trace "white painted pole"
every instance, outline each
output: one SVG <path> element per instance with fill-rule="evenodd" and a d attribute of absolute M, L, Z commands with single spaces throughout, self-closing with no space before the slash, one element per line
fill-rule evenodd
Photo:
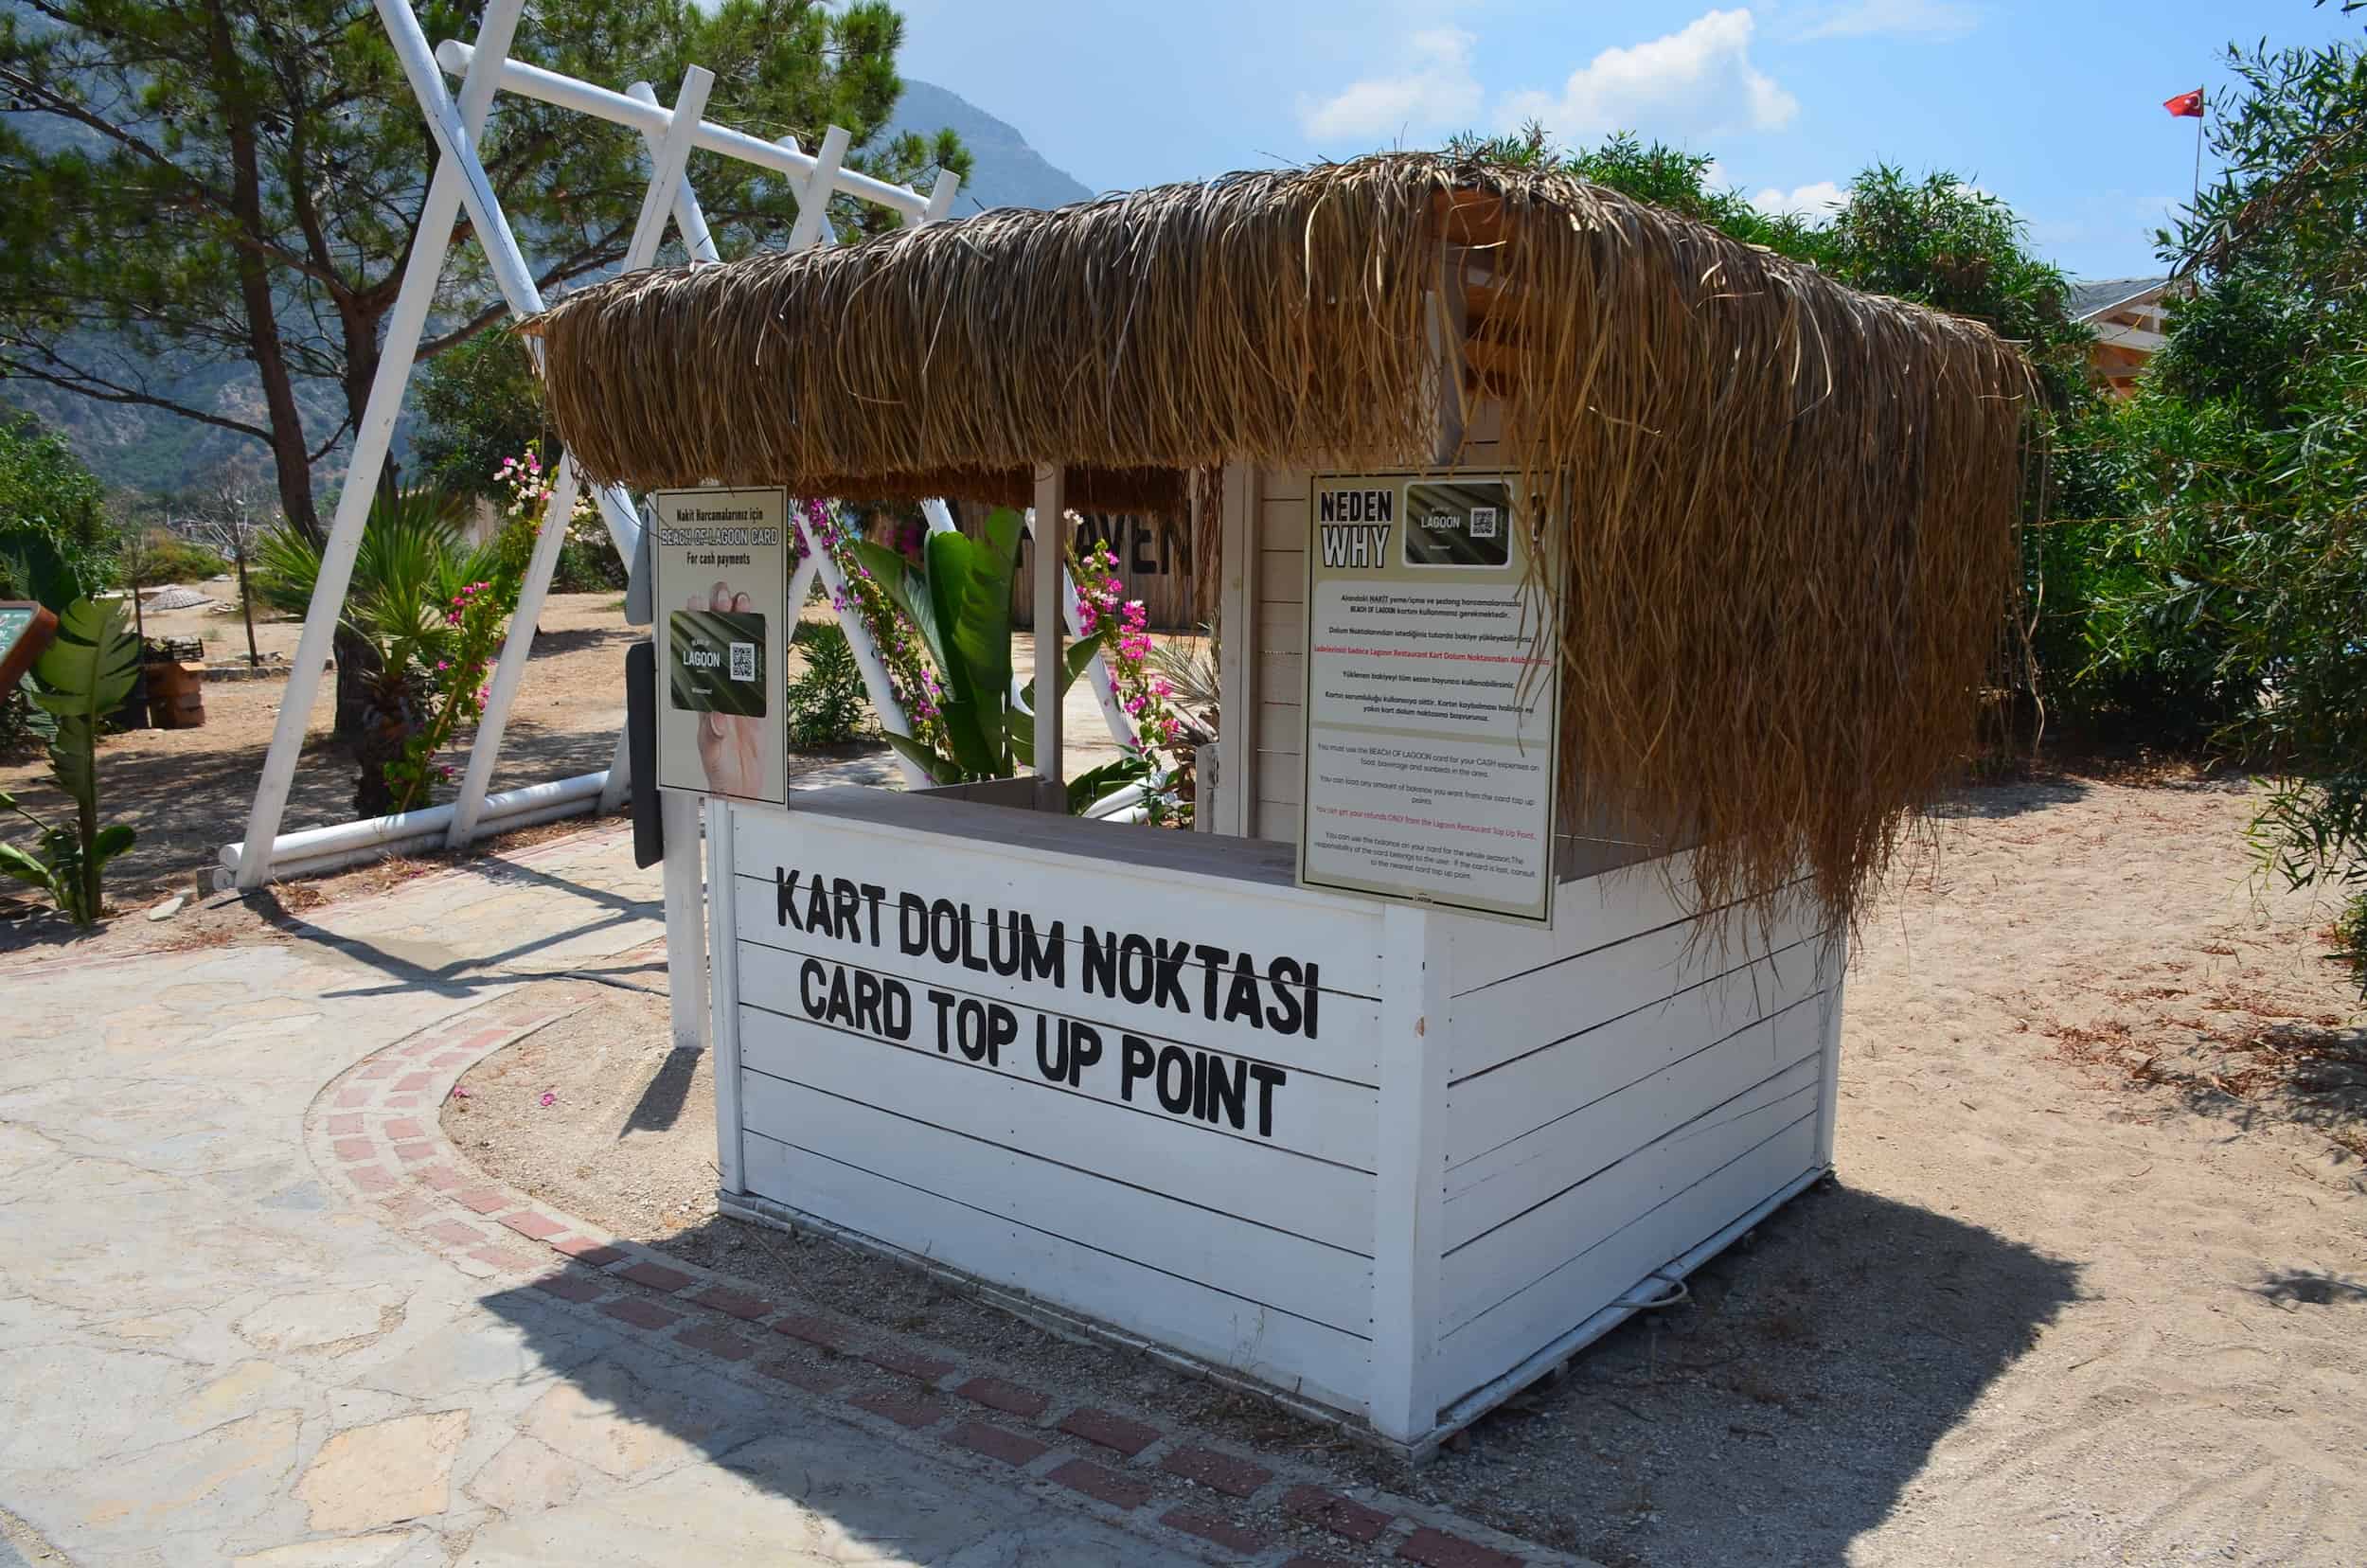
<path fill-rule="evenodd" d="M 1445 953 L 1427 911 L 1394 903 L 1382 910 L 1383 993 L 1380 1004 L 1378 1170 L 1375 1179 L 1377 1249 L 1373 1259 L 1370 1418 L 1377 1431 L 1402 1443 L 1417 1439 L 1434 1426 L 1439 1400 L 1433 1371 L 1438 1325 L 1447 1090 L 1446 1004 L 1450 990 L 1440 968 Z"/>
<path fill-rule="evenodd" d="M 793 254 L 814 243 L 821 236 L 828 215 L 828 206 L 834 183 L 851 141 L 851 133 L 835 124 L 828 126 L 811 172 L 797 195 L 799 211 L 784 248 Z"/>
<path fill-rule="evenodd" d="M 663 108 L 637 102 L 628 96 L 515 61 L 503 61 L 498 80 L 501 89 L 653 134 L 662 134 L 671 114 Z M 818 160 L 791 144 L 771 142 L 718 124 L 703 123 L 694 134 L 694 146 L 801 179 L 810 174 Z M 863 200 L 932 222 L 951 209 L 958 178 L 944 173 L 929 196 L 843 168 L 834 176 L 833 188 Z M 473 64 L 474 49 L 456 40 L 448 40 L 436 49 L 436 60 L 447 72 L 459 77 Z"/>
<path fill-rule="evenodd" d="M 662 879 L 672 1045 L 678 1049 L 701 1049 L 705 1045 L 706 1007 L 705 926 L 703 904 L 704 886 L 702 861 L 702 797 L 674 790 L 661 793 L 661 816 L 665 846 Z M 721 899 L 728 900 L 729 864 L 718 861 L 716 873 L 725 883 Z"/>
<path fill-rule="evenodd" d="M 794 513 L 795 525 L 806 544 L 809 561 L 816 567 L 834 602 L 850 605 L 839 615 L 852 653 L 883 727 L 899 734 L 910 735 L 909 722 L 894 693 L 892 682 L 860 612 L 851 607 L 851 593 L 837 563 L 814 535 L 802 512 Z M 897 761 L 909 788 L 926 788 L 934 782 L 920 766 L 899 752 Z M 800 606 L 792 605 L 792 615 Z"/>
<path fill-rule="evenodd" d="M 693 264 L 717 262 L 720 257 L 703 212 L 686 177 L 677 183 L 673 196 L 675 227 Z M 652 108 L 659 107 L 653 89 L 647 81 L 634 83 L 626 90 L 633 100 Z M 644 131 L 653 159 L 658 155 L 664 133 Z"/>
<path fill-rule="evenodd" d="M 714 898 L 708 905 L 710 964 L 707 978 L 718 1150 L 719 1186 L 726 1193 L 745 1192 L 740 1083 L 736 900 L 727 895 Z M 736 863 L 734 804 L 721 798 L 708 798 L 705 803 L 706 844 L 710 863 L 727 888 Z"/>
<path fill-rule="evenodd" d="M 1059 678 L 1062 661 L 1062 530 L 1065 508 L 1064 470 L 1057 464 L 1038 466 L 1035 478 L 1034 591 L 1034 649 L 1033 757 L 1039 783 L 1038 810 L 1065 811 L 1062 700 Z"/>
<path fill-rule="evenodd" d="M 455 849 L 470 842 L 506 732 L 506 728 L 577 495 L 578 481 L 571 453 L 561 458 L 517 603 L 505 634 L 485 709 L 472 742 L 447 843 Z M 656 150 L 653 172 L 621 266 L 625 272 L 646 269 L 653 262 L 674 205 L 673 190 L 683 180 L 690 151 L 688 130 L 699 122 L 714 81 L 713 74 L 694 64 L 685 71 L 671 125 Z"/>
<path fill-rule="evenodd" d="M 322 673 L 343 612 L 353 565 L 440 274 L 460 201 L 461 173 L 448 158 L 440 160 L 432 176 L 346 476 L 245 830 L 237 885 L 253 889 L 265 882 Z M 461 83 L 461 117 L 470 128 L 481 127 L 490 107 L 499 65 L 510 45 L 525 0 L 488 0 L 474 55 L 487 61 L 487 69 L 472 69 Z"/>

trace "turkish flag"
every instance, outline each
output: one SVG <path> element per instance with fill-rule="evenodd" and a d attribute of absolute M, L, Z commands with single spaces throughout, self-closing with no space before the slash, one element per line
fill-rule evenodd
<path fill-rule="evenodd" d="M 2204 117 L 2204 94 L 2201 87 L 2194 90 L 2172 98 L 2164 101 L 2163 106 L 2173 117 Z"/>

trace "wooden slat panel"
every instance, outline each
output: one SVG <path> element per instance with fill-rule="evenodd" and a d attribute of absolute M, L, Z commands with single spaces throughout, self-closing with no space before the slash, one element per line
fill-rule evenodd
<path fill-rule="evenodd" d="M 1362 1411 L 1367 1396 L 1370 1347 L 1366 1339 L 1279 1311 L 981 1211 L 972 1206 L 752 1133 L 747 1161 L 752 1191 L 973 1275 L 1006 1286 L 1346 1410 Z"/>
<path fill-rule="evenodd" d="M 1290 867 L 1278 865 L 1279 884 L 1197 874 L 1179 868 L 1194 860 L 1217 868 L 1268 852 L 1197 835 L 1138 828 L 1116 843 L 1145 851 L 1143 859 L 1094 859 L 1048 851 L 1022 835 L 1044 835 L 1052 842 L 1100 838 L 1076 819 L 953 803 L 902 802 L 901 818 L 974 825 L 970 836 L 914 832 L 903 823 L 860 821 L 806 811 L 742 813 L 737 824 L 738 875 L 756 881 L 761 904 L 742 910 L 741 936 L 763 941 L 787 929 L 774 912 L 775 869 L 883 886 L 881 941 L 894 948 L 899 900 L 903 894 L 970 905 L 973 949 L 985 953 L 988 911 L 1025 910 L 1041 932 L 1060 921 L 1068 941 L 1080 941 L 1087 926 L 1247 950 L 1260 958 L 1286 954 L 1319 966 L 1322 988 L 1365 997 L 1379 994 L 1379 918 L 1371 902 L 1290 887 Z M 867 928 L 862 941 L 841 944 L 858 963 L 872 948 Z M 1152 863 L 1154 852 L 1175 864 Z"/>
<path fill-rule="evenodd" d="M 1256 656 L 1254 687 L 1257 700 L 1303 701 L 1306 687 L 1304 646 L 1284 650 L 1264 647 Z"/>
<path fill-rule="evenodd" d="M 799 959 L 808 955 L 850 964 L 918 985 L 1010 1003 L 1026 1008 L 1087 1020 L 1102 1029 L 1112 1049 L 1119 1030 L 1242 1056 L 1368 1086 L 1377 1082 L 1377 1058 L 1368 1034 L 1379 1012 L 1374 998 L 1330 989 L 1328 969 L 1320 969 L 1314 1037 L 1209 1018 L 1198 1009 L 1206 998 L 1207 967 L 1196 959 L 1184 963 L 1176 977 L 1194 1012 L 1087 992 L 1082 986 L 1083 943 L 1078 935 L 1064 936 L 1064 983 L 941 963 L 933 953 L 907 954 L 893 934 L 885 947 L 845 941 L 823 930 L 800 932 L 778 923 L 774 884 L 745 876 L 735 880 L 741 947 L 741 995 L 788 1014 L 800 1011 L 794 989 Z M 972 923 L 974 954 L 989 953 L 983 911 Z M 1204 929 L 1225 929 L 1220 914 Z M 1225 979 L 1219 975 L 1217 996 L 1225 999 Z"/>
<path fill-rule="evenodd" d="M 1727 1114 L 1777 1074 L 1805 1069 L 1804 1079 L 1819 1077 L 1816 1044 L 1778 1026 L 1789 1014 L 1759 1021 L 1628 1086 L 1463 1164 L 1447 1176 L 1447 1246 L 1462 1246 L 1502 1226 L 1519 1226 L 1523 1216 L 1700 1116 Z M 1813 999 L 1792 1010 L 1816 1012 Z"/>
<path fill-rule="evenodd" d="M 1672 996 L 1762 953 L 1797 943 L 1811 934 L 1817 915 L 1797 906 L 1768 933 L 1745 921 L 1727 934 L 1727 946 L 1700 939 L 1696 921 L 1680 921 L 1536 969 L 1455 998 L 1450 1044 L 1451 1078 L 1458 1081 L 1533 1050 L 1537 1046 Z"/>
<path fill-rule="evenodd" d="M 1299 805 L 1294 802 L 1260 800 L 1257 807 L 1257 836 L 1264 840 L 1294 846 L 1297 842 L 1303 819 Z"/>
<path fill-rule="evenodd" d="M 1298 603 L 1261 603 L 1258 612 L 1259 636 L 1261 646 L 1271 650 L 1297 650 L 1303 653 L 1307 642 L 1305 607 Z"/>
<path fill-rule="evenodd" d="M 1527 1288 L 1447 1333 L 1438 1347 L 1440 1385 L 1449 1401 L 1512 1368 L 1557 1337 L 1646 1283 L 1646 1273 L 1676 1259 L 1813 1167 L 1815 1118 L 1811 1100 L 1806 1113 L 1724 1166 L 1701 1174 L 1701 1180 Z M 1640 1293 L 1658 1294 L 1655 1284 Z"/>
<path fill-rule="evenodd" d="M 1245 1133 L 1254 1141 L 1370 1170 L 1373 1167 L 1367 1108 L 1377 1077 L 1365 999 L 1325 997 L 1326 1033 L 1341 1033 L 1339 1041 L 1311 1042 L 1235 1025 L 1227 1042 L 1201 1047 L 1288 1070 L 1289 1076 L 1272 1093 L 1273 1124 L 1270 1134 L 1256 1133 L 1257 1089 L 1250 1088 Z M 1040 1085 L 1034 1012 L 1083 1021 L 1100 1033 L 1103 1058 L 1076 1086 L 1083 1096 L 1123 1104 L 1121 1037 L 1128 1027 L 1107 1015 L 1130 1011 L 1148 1026 L 1130 1030 L 1156 1050 L 1167 1044 L 1194 1046 L 1139 1010 L 1095 999 L 1066 1007 L 1041 1007 L 1021 999 L 1021 1037 L 1003 1052 L 996 1072 Z M 829 964 L 827 957 L 741 943 L 742 1001 L 800 1024 L 818 1019 L 806 995 L 808 958 Z M 818 1020 L 836 1023 L 888 1050 L 910 1049 L 940 1060 L 936 1005 L 916 985 L 908 1039 L 890 1041 L 845 1019 L 829 1020 L 826 1006 Z M 983 984 L 973 989 L 934 983 L 927 988 L 961 999 L 999 999 Z M 1130 1102 L 1164 1116 L 1150 1083 L 1136 1082 Z M 1344 1011 L 1360 1003 L 1366 1012 L 1334 1022 L 1328 1011 L 1336 1005 Z M 831 983 L 828 975 L 813 981 L 817 989 Z"/>
<path fill-rule="evenodd" d="M 1260 571 L 1258 596 L 1261 603 L 1302 605 L 1306 592 L 1304 552 L 1295 548 L 1287 550 L 1269 547 L 1261 550 L 1259 558 Z"/>
<path fill-rule="evenodd" d="M 1255 1097 L 1246 1133 L 1165 1112 L 1148 1084 L 1137 1084 L 1132 1103 L 1115 1099 L 1114 1080 L 1091 1072 L 1077 1090 L 1043 1078 L 1027 1041 L 999 1068 L 918 1045 L 901 1045 L 778 1013 L 752 1002 L 740 1009 L 748 1042 L 746 1069 L 1090 1169 L 1116 1173 L 1130 1183 L 1368 1256 L 1373 1249 L 1371 1172 L 1334 1160 L 1374 1161 L 1376 1092 L 1302 1074 L 1275 1091 L 1273 1138 L 1256 1137 Z M 791 1138 L 781 1127 L 759 1129 Z"/>
<path fill-rule="evenodd" d="M 1696 894 L 1690 874 L 1692 860 L 1689 854 L 1646 863 L 1611 874 L 1562 884 L 1557 891 L 1554 924 L 1544 929 L 1452 915 L 1438 916 L 1455 949 L 1455 993 L 1459 996 L 1550 964 L 1689 918 Z"/>
<path fill-rule="evenodd" d="M 1298 703 L 1264 699 L 1260 704 L 1260 735 L 1268 753 L 1300 755 L 1304 741 L 1304 710 Z"/>
<path fill-rule="evenodd" d="M 1275 1310 L 1361 1335 L 1370 1332 L 1370 1261 L 1353 1254 L 988 1141 L 954 1133 L 921 1120 L 750 1072 L 742 1087 L 750 1131 L 961 1203 L 985 1215 L 1031 1226 L 1079 1245 L 1186 1278 Z"/>
<path fill-rule="evenodd" d="M 1441 1327 L 1447 1333 L 1561 1268 L 1786 1127 L 1805 1117 L 1812 1124 L 1819 1086 L 1819 1061 L 1811 1056 L 1510 1221 L 1448 1250 L 1442 1278 Z M 1676 1256 L 1700 1238 L 1669 1235 L 1654 1261 Z M 1450 1234 L 1456 1230 L 1454 1199 L 1446 1203 Z"/>
<path fill-rule="evenodd" d="M 1738 1032 L 1823 994 L 1813 941 L 1742 966 L 1670 998 L 1569 1036 L 1450 1087 L 1447 1097 L 1447 1147 L 1452 1167 L 1486 1158 L 1535 1130 L 1567 1128 L 1557 1120 L 1603 1101 Z M 1497 1172 L 1483 1167 L 1458 1179 L 1471 1185 Z M 1620 1150 L 1605 1148 L 1597 1164 Z"/>
<path fill-rule="evenodd" d="M 1260 472 L 1260 492 L 1262 505 L 1279 508 L 1295 503 L 1303 518 L 1306 505 L 1311 491 L 1311 471 L 1305 469 L 1265 469 Z"/>

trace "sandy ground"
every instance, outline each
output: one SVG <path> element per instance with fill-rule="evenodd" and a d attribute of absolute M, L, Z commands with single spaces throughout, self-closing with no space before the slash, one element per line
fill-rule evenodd
<path fill-rule="evenodd" d="M 1268 1448 L 1328 1452 L 1334 1466 L 1611 1564 L 2367 1562 L 2367 1047 L 2354 990 L 2324 958 L 2324 909 L 2251 885 L 2240 832 L 2251 806 L 2243 785 L 2058 780 L 1971 791 L 1868 919 L 1848 985 L 1837 1183 L 1804 1196 L 1696 1276 L 1690 1303 L 1631 1322 L 1414 1474 L 1250 1401 L 1116 1352 L 1071 1345 L 831 1243 L 723 1221 L 715 1214 L 712 1093 L 703 1060 L 667 1052 L 663 996 L 632 990 L 483 1064 L 445 1114 L 455 1142 L 496 1174 L 609 1226 L 853 1316 L 1005 1358 L 1028 1376 L 1150 1402 Z"/>

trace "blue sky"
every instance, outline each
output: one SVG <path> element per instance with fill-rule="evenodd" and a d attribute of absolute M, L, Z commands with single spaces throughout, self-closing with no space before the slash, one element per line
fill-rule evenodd
<path fill-rule="evenodd" d="M 2151 233 L 2191 190 L 2195 122 L 2171 118 L 2159 105 L 2175 92 L 2224 82 L 2223 47 L 2235 35 L 2287 45 L 2362 36 L 2358 21 L 2300 1 L 1778 0 L 1751 6 L 1519 0 L 1218 0 L 1110 5 L 1060 0 L 989 7 L 971 0 L 899 0 L 909 26 L 903 71 L 949 88 L 1016 126 L 1047 159 L 1096 189 L 1119 188 L 1400 145 L 1432 145 L 1455 129 L 1510 127 L 1534 116 L 1567 142 L 1624 128 L 1715 155 L 1725 180 L 1763 203 L 1813 208 L 1870 161 L 1954 169 L 2011 203 L 2028 221 L 2037 248 L 2077 276 L 2113 276 L 2152 270 Z"/>

